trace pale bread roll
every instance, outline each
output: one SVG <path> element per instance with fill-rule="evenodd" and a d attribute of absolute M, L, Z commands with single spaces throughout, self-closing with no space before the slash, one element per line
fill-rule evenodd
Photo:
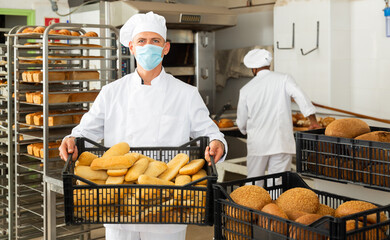
<path fill-rule="evenodd" d="M 106 180 L 94 180 L 86 179 L 88 180 L 99 185 L 105 185 Z M 88 184 L 80 180 L 77 180 L 76 183 L 76 185 L 88 185 Z"/>
<path fill-rule="evenodd" d="M 175 185 L 179 185 L 180 186 L 185 185 L 191 182 L 191 176 L 187 175 L 183 175 L 179 174 L 181 175 L 177 175 L 175 181 Z"/>
<path fill-rule="evenodd" d="M 144 173 L 148 167 L 149 161 L 147 158 L 140 158 L 139 160 L 135 162 L 135 163 L 128 171 L 125 176 L 125 181 L 129 182 L 132 181 L 136 181 L 140 175 Z"/>
<path fill-rule="evenodd" d="M 92 170 L 103 170 L 101 169 L 108 170 L 114 170 L 128 168 L 132 166 L 136 161 L 136 159 L 131 155 L 125 155 L 121 156 L 117 156 L 105 157 L 98 158 L 93 160 L 90 166 Z"/>
<path fill-rule="evenodd" d="M 86 179 L 97 180 L 106 180 L 108 177 L 107 172 L 102 170 L 93 170 L 88 166 L 76 166 L 74 170 L 75 175 L 79 176 Z"/>
<path fill-rule="evenodd" d="M 192 175 L 192 181 L 195 181 L 199 179 L 207 176 L 207 174 L 205 170 L 204 169 L 200 169 L 202 170 L 199 170 L 196 174 Z M 197 183 L 198 186 L 198 184 L 201 185 L 207 185 L 207 179 L 206 179 L 202 181 Z"/>
<path fill-rule="evenodd" d="M 186 199 L 190 197 L 193 198 L 194 194 L 194 192 L 193 190 L 179 189 L 175 189 L 174 192 L 174 198 L 176 199 L 180 199 L 181 196 L 184 199 Z M 180 174 L 176 176 L 175 180 L 175 184 L 176 186 L 180 186 L 185 185 L 191 182 L 191 176 L 187 175 L 180 175 Z"/>
<path fill-rule="evenodd" d="M 140 158 L 145 158 L 149 160 L 149 162 L 157 161 L 154 159 L 149 157 L 142 154 L 140 154 Z"/>
<path fill-rule="evenodd" d="M 124 154 L 126 155 L 130 155 L 136 159 L 137 162 L 140 158 L 141 154 L 135 152 L 131 152 L 129 153 Z"/>
<path fill-rule="evenodd" d="M 123 184 L 124 180 L 124 176 L 120 176 L 116 177 L 112 176 L 109 176 L 106 181 L 105 184 Z"/>
<path fill-rule="evenodd" d="M 83 152 L 79 157 L 77 162 L 76 163 L 76 167 L 77 165 L 84 166 L 90 166 L 93 160 L 97 158 L 98 158 L 98 156 L 92 153 L 88 152 Z"/>
<path fill-rule="evenodd" d="M 115 177 L 123 176 L 127 173 L 128 169 L 129 168 L 125 168 L 123 169 L 107 170 L 107 174 L 110 176 Z"/>
<path fill-rule="evenodd" d="M 153 177 L 146 175 L 140 175 L 138 178 L 138 183 L 144 185 L 174 185 L 174 183 L 168 180 L 161 179 L 159 178 Z"/>
<path fill-rule="evenodd" d="M 160 179 L 167 180 L 171 180 L 178 174 L 180 169 L 189 161 L 189 156 L 183 153 L 178 153 L 173 159 L 167 163 L 168 169 L 162 173 L 159 177 Z"/>
<path fill-rule="evenodd" d="M 203 159 L 196 159 L 189 162 L 189 163 L 182 167 L 179 171 L 180 174 L 187 175 L 192 175 L 198 172 L 204 166 L 205 162 L 205 160 Z"/>
<path fill-rule="evenodd" d="M 144 173 L 146 175 L 154 177 L 157 177 L 163 173 L 168 167 L 166 163 L 159 161 L 152 161 L 151 163 L 150 161 L 148 167 Z"/>
<path fill-rule="evenodd" d="M 110 148 L 104 153 L 102 157 L 120 156 L 125 154 L 129 152 L 130 151 L 130 147 L 128 143 L 124 142 L 119 142 L 121 143 L 116 144 Z"/>

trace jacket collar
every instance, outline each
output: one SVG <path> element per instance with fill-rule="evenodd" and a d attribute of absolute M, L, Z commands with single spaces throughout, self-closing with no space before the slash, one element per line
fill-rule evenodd
<path fill-rule="evenodd" d="M 156 86 L 160 85 L 163 81 L 165 76 L 167 75 L 164 68 L 162 66 L 162 69 L 159 75 L 151 81 L 151 86 Z M 136 69 L 134 72 L 133 78 L 132 78 L 135 85 L 144 86 L 143 84 L 143 80 L 142 79 L 139 75 Z M 146 84 L 145 86 L 147 86 Z"/>

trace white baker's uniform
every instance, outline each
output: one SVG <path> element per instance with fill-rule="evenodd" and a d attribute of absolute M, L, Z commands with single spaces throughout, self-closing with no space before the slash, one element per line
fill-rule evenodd
<path fill-rule="evenodd" d="M 255 177 L 264 175 L 268 163 L 268 174 L 290 170 L 292 154 L 296 152 L 293 132 L 291 108 L 291 97 L 296 101 L 304 117 L 315 114 L 316 110 L 311 102 L 300 89 L 291 76 L 267 70 L 262 70 L 249 82 L 240 90 L 236 122 L 242 134 L 247 134 L 247 149 L 248 155 L 247 159 L 248 177 Z"/>
<path fill-rule="evenodd" d="M 227 144 L 222 133 L 210 118 L 209 113 L 196 87 L 191 86 L 173 77 L 162 69 L 160 75 L 151 81 L 151 85 L 143 85 L 142 80 L 136 71 L 122 78 L 103 87 L 88 113 L 83 116 L 80 124 L 72 130 L 71 136 L 78 137 L 85 137 L 99 142 L 104 138 L 104 145 L 108 147 L 120 142 L 126 142 L 132 147 L 179 146 L 187 142 L 192 138 L 196 138 L 200 136 L 208 136 L 211 140 L 217 139 L 224 143 L 227 154 Z M 183 230 L 185 235 L 186 225 L 162 224 L 104 224 L 109 231 L 106 231 L 106 239 L 120 240 L 131 238 L 119 236 L 127 235 L 124 231 L 146 232 L 160 234 L 178 233 L 181 237 Z M 225 155 L 220 161 L 224 161 Z M 185 239 L 180 237 L 176 239 Z"/>

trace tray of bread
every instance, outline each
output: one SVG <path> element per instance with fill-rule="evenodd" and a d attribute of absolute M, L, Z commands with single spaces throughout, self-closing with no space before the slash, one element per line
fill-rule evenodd
<path fill-rule="evenodd" d="M 215 239 L 269 240 L 319 240 L 332 239 L 336 240 L 353 239 L 380 240 L 389 239 L 390 213 L 390 205 L 380 206 L 364 201 L 313 189 L 308 186 L 297 173 L 289 172 L 275 174 L 215 184 L 213 184 L 215 204 L 215 227 Z M 253 184 L 257 181 L 263 181 L 264 188 Z"/>
<path fill-rule="evenodd" d="M 354 118 L 345 118 L 343 119 L 338 119 L 329 124 L 326 128 L 295 133 L 296 141 L 296 151 L 297 171 L 307 176 L 346 183 L 351 183 L 381 190 L 390 191 L 390 129 L 370 126 L 365 121 Z"/>
<path fill-rule="evenodd" d="M 76 138 L 79 155 L 77 161 L 72 161 L 70 156 L 64 167 L 62 175 L 64 187 L 65 219 L 67 224 L 136 223 L 213 225 L 213 209 L 212 186 L 217 181 L 217 172 L 214 164 L 209 167 L 204 158 L 204 150 L 208 144 L 208 137 L 200 137 L 178 147 L 130 147 L 127 143 L 123 142 L 107 148 L 86 138 Z"/>

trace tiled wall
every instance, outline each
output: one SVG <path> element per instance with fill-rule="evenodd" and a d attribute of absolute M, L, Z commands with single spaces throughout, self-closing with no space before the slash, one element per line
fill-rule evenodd
<path fill-rule="evenodd" d="M 385 37 L 385 19 L 383 15 L 384 1 L 380 0 L 361 0 L 357 1 L 339 0 L 286 0 L 278 1 L 274 9 L 274 42 L 279 41 L 281 45 L 287 45 L 291 40 L 291 21 L 296 23 L 295 50 L 281 50 L 275 49 L 275 70 L 290 73 L 313 101 L 326 105 L 381 118 L 390 118 L 390 109 L 385 106 L 390 102 L 390 97 L 388 93 L 390 89 L 390 38 Z M 309 49 L 315 45 L 315 23 L 320 20 L 320 30 L 319 49 L 306 56 L 301 55 L 300 48 Z"/>

